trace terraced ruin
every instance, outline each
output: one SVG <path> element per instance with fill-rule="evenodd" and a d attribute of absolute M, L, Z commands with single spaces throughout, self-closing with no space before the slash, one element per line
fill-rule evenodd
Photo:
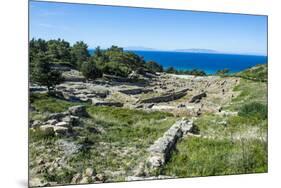
<path fill-rule="evenodd" d="M 68 70 L 64 72 L 65 82 L 56 86 L 56 92 L 52 94 L 46 94 L 46 88 L 34 85 L 30 86 L 30 164 L 30 186 L 39 186 L 111 182 L 198 176 L 243 173 L 263 172 L 267 171 L 267 147 L 267 119 L 245 118 L 239 115 L 239 110 L 245 103 L 258 102 L 266 105 L 266 83 L 235 77 L 178 75 L 162 73 L 143 75 L 139 81 L 108 76 L 92 81 L 85 81 L 79 72 L 74 70 Z"/>

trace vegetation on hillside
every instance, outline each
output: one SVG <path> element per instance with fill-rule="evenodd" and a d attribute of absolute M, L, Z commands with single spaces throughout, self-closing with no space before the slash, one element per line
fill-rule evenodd
<path fill-rule="evenodd" d="M 266 64 L 260 64 L 262 65 L 257 65 L 253 67 L 237 73 L 234 75 L 236 76 L 251 80 L 257 81 L 261 81 L 265 82 L 267 81 L 268 69 L 268 65 Z"/>
<path fill-rule="evenodd" d="M 194 122 L 200 130 L 200 137 L 186 137 L 177 144 L 177 148 L 169 161 L 158 173 L 168 175 L 174 175 L 180 177 L 206 176 L 249 173 L 262 173 L 267 172 L 268 165 L 267 146 L 267 89 L 267 84 L 263 82 L 241 79 L 239 85 L 235 86 L 235 91 L 240 94 L 231 101 L 233 102 L 222 108 L 225 110 L 238 111 L 238 115 L 234 116 L 221 116 L 214 114 L 206 114 L 200 117 Z"/>
<path fill-rule="evenodd" d="M 64 136 L 63 138 L 43 135 L 40 131 L 30 132 L 30 142 L 29 146 L 30 156 L 30 166 L 31 170 L 38 168 L 37 160 L 45 159 L 51 162 L 63 158 L 67 165 L 65 165 L 60 168 L 56 168 L 51 172 L 48 170 L 42 171 L 41 175 L 49 182 L 56 182 L 59 184 L 69 184 L 73 176 L 77 173 L 82 173 L 84 169 L 91 167 L 97 173 L 102 174 L 109 171 L 116 174 L 111 175 L 107 174 L 106 181 L 124 181 L 126 176 L 132 175 L 135 167 L 148 155 L 147 148 L 169 128 L 176 120 L 170 113 L 160 112 L 147 112 L 139 110 L 134 110 L 110 107 L 100 107 L 84 104 L 87 106 L 87 110 L 89 117 L 80 118 L 79 125 L 73 129 L 74 132 L 72 136 Z M 36 109 L 31 114 L 31 120 L 37 119 L 39 114 L 45 116 L 50 113 L 67 111 L 68 107 L 77 105 L 78 103 L 61 100 L 45 94 L 33 94 L 31 98 L 31 105 Z M 64 153 L 59 144 L 62 142 L 72 145 L 73 148 L 79 148 L 77 152 L 67 155 Z M 52 153 L 48 153 L 51 149 Z"/>
<path fill-rule="evenodd" d="M 207 74 L 202 70 L 195 69 L 189 70 L 177 70 L 173 67 L 168 67 L 165 71 L 165 72 L 173 74 L 188 75 L 202 76 L 206 76 Z"/>
<path fill-rule="evenodd" d="M 42 39 L 32 39 L 29 44 L 30 50 L 30 66 L 31 72 L 37 72 L 37 64 L 41 62 L 37 59 L 40 57 L 45 58 L 48 62 L 50 66 L 56 64 L 67 66 L 78 70 L 82 72 L 87 79 L 94 79 L 102 76 L 103 73 L 108 74 L 119 76 L 126 77 L 133 71 L 146 72 L 162 72 L 163 68 L 160 64 L 151 61 L 147 62 L 141 57 L 136 54 L 132 52 L 125 51 L 121 48 L 117 46 L 113 46 L 107 49 L 100 49 L 100 47 L 97 47 L 92 55 L 90 55 L 88 49 L 88 45 L 82 41 L 77 42 L 71 46 L 69 42 L 60 39 L 56 40 L 52 40 L 46 41 Z M 31 82 L 36 82 L 32 76 L 31 78 Z M 53 85 L 57 84 L 53 81 Z M 40 84 L 42 82 L 37 82 Z"/>

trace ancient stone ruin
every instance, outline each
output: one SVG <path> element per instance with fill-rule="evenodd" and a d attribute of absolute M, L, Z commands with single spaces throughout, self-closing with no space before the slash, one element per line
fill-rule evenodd
<path fill-rule="evenodd" d="M 140 103 L 154 103 L 167 102 L 175 100 L 180 98 L 186 95 L 188 90 L 190 89 L 187 89 L 189 88 L 185 89 L 175 92 L 162 95 L 163 96 L 149 98 L 147 99 L 141 100 Z"/>
<path fill-rule="evenodd" d="M 53 113 L 48 116 L 45 121 L 34 121 L 31 126 L 31 129 L 32 127 L 34 131 L 40 130 L 45 135 L 57 135 L 55 136 L 62 135 L 71 135 L 73 126 L 78 126 L 79 122 L 79 117 L 87 117 L 88 115 L 85 106 L 81 105 L 78 106 L 74 106 L 69 108 L 68 111 L 60 113 Z"/>
<path fill-rule="evenodd" d="M 196 103 L 200 102 L 200 101 L 203 97 L 207 97 L 207 96 L 206 92 L 202 92 L 204 93 L 201 93 L 197 95 L 193 96 L 189 102 L 192 103 Z"/>
<path fill-rule="evenodd" d="M 172 152 L 175 148 L 178 140 L 188 133 L 193 133 L 194 127 L 194 125 L 192 121 L 186 120 L 182 120 L 178 121 L 174 124 L 165 132 L 163 136 L 156 140 L 153 145 L 152 145 L 148 148 L 149 156 L 144 162 L 139 165 L 135 171 L 135 172 L 134 176 L 127 177 L 130 179 L 134 179 L 138 180 L 139 178 L 137 177 L 141 177 L 145 178 L 145 176 L 149 176 L 150 173 L 158 168 L 162 166 L 168 161 L 170 157 Z M 159 177 L 155 177 L 156 179 Z"/>

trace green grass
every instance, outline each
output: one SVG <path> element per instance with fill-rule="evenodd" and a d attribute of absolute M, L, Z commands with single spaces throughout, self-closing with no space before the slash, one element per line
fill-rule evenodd
<path fill-rule="evenodd" d="M 239 111 L 238 115 L 240 116 L 247 117 L 256 117 L 260 119 L 267 119 L 267 115 L 268 111 L 267 110 L 267 106 L 263 104 L 255 102 L 251 102 L 253 103 L 243 105 Z"/>
<path fill-rule="evenodd" d="M 248 141 L 244 141 L 232 142 L 228 140 L 220 140 L 197 138 L 192 137 L 182 140 L 177 146 L 178 151 L 174 153 L 170 161 L 162 170 L 162 174 L 170 175 L 174 175 L 178 177 L 208 176 L 219 175 L 237 174 L 246 173 L 250 173 L 267 172 L 267 144 L 261 141 L 256 140 Z"/>
<path fill-rule="evenodd" d="M 261 64 L 263 65 L 258 65 L 248 69 L 235 74 L 237 76 L 247 79 L 251 80 L 260 81 L 266 82 L 267 80 L 267 75 L 268 69 L 267 64 Z"/>
<path fill-rule="evenodd" d="M 59 183 L 69 183 L 70 179 L 74 172 L 83 172 L 86 168 L 91 167 L 98 173 L 105 173 L 107 177 L 107 181 L 114 181 L 123 180 L 127 175 L 132 175 L 132 171 L 140 161 L 144 160 L 148 154 L 147 148 L 168 129 L 177 120 L 172 114 L 163 112 L 145 112 L 141 110 L 133 110 L 121 108 L 109 107 L 97 107 L 86 104 L 87 111 L 89 114 L 89 118 L 80 118 L 80 124 L 78 128 L 74 130 L 74 136 L 64 137 L 62 139 L 81 147 L 79 152 L 71 155 L 66 158 L 68 168 L 58 169 L 51 173 L 46 170 L 41 174 L 48 181 L 56 181 Z M 36 167 L 35 161 L 44 156 L 52 162 L 57 158 L 61 158 L 65 155 L 58 149 L 56 142 L 57 137 L 51 138 L 37 132 L 30 134 L 30 151 L 33 155 L 30 155 L 31 169 Z M 31 105 L 35 107 L 36 111 L 31 114 L 31 118 L 42 118 L 39 116 L 45 113 L 61 112 L 66 111 L 69 107 L 79 104 L 58 99 L 51 96 L 39 94 L 31 96 Z M 120 172 L 120 175 L 112 175 L 107 172 Z M 52 155 L 48 154 L 52 151 Z"/>
<path fill-rule="evenodd" d="M 239 85 L 237 85 L 234 89 L 234 91 L 239 92 L 239 95 L 232 100 L 231 104 L 225 107 L 225 109 L 236 111 L 238 111 L 243 105 L 248 104 L 255 102 L 267 105 L 267 83 L 263 82 L 251 81 L 252 80 L 241 79 Z"/>
<path fill-rule="evenodd" d="M 79 164 L 82 166 L 93 165 L 97 171 L 102 172 L 106 170 L 112 171 L 122 171 L 126 174 L 129 175 L 139 162 L 143 160 L 148 153 L 146 149 L 170 127 L 176 120 L 171 114 L 160 112 L 150 112 L 150 113 L 139 110 L 131 110 L 119 108 L 107 107 L 99 107 L 89 106 L 87 110 L 91 118 L 84 121 L 84 125 L 85 129 L 81 130 L 80 135 L 86 136 L 91 145 L 86 152 L 88 155 L 79 155 L 74 159 L 72 163 Z M 93 134 L 89 132 L 89 128 L 95 128 L 104 130 L 104 134 Z M 122 177 L 114 177 L 114 179 L 122 179 Z"/>
<path fill-rule="evenodd" d="M 80 104 L 66 101 L 64 100 L 49 96 L 48 94 L 31 94 L 30 97 L 30 101 L 31 105 L 35 107 L 35 109 L 42 113 L 46 112 L 53 113 L 66 111 L 69 107 L 74 106 Z"/>
<path fill-rule="evenodd" d="M 230 105 L 224 107 L 224 110 L 238 111 L 239 116 L 221 116 L 213 114 L 205 114 L 194 121 L 200 131 L 201 137 L 188 137 L 180 141 L 177 145 L 177 149 L 173 154 L 171 158 L 168 162 L 159 172 L 160 174 L 169 175 L 180 177 L 207 176 L 232 174 L 251 173 L 267 172 L 267 87 L 267 83 L 241 79 L 240 84 L 233 89 L 240 94 L 233 99 Z"/>

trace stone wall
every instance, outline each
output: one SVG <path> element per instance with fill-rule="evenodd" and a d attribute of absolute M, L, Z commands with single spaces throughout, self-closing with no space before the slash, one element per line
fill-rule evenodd
<path fill-rule="evenodd" d="M 175 100 L 180 98 L 186 95 L 188 90 L 190 89 L 183 89 L 183 90 L 175 92 L 168 94 L 163 95 L 158 97 L 154 97 L 146 99 L 140 101 L 140 103 L 154 103 L 167 102 Z"/>
<path fill-rule="evenodd" d="M 186 120 L 182 120 L 178 121 L 174 124 L 165 132 L 163 136 L 156 140 L 153 145 L 152 145 L 148 148 L 149 156 L 145 161 L 144 163 L 140 163 L 140 164 L 135 171 L 133 178 L 134 177 L 145 176 L 149 176 L 149 174 L 155 170 L 161 167 L 168 161 L 171 156 L 172 151 L 176 148 L 177 141 L 181 138 L 188 133 L 192 133 L 193 131 L 194 126 L 192 121 Z"/>

